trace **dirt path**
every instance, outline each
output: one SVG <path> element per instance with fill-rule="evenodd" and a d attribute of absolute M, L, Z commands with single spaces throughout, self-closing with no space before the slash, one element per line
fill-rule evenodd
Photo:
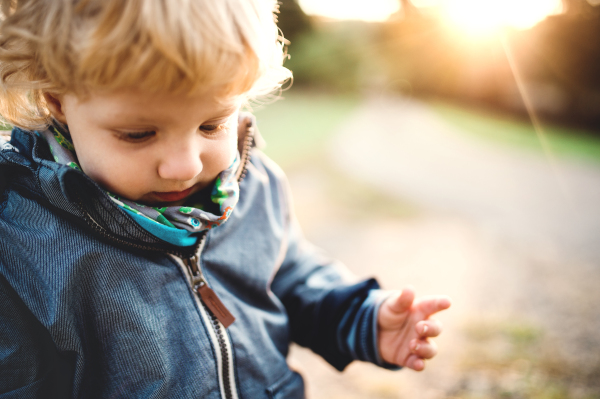
<path fill-rule="evenodd" d="M 306 350 L 294 347 L 290 362 L 305 374 L 310 398 L 348 398 L 547 397 L 557 391 L 560 397 L 589 397 L 600 393 L 597 383 L 600 378 L 600 315 L 596 306 L 600 297 L 600 167 L 563 161 L 553 166 L 544 157 L 479 142 L 453 129 L 422 104 L 397 98 L 372 98 L 365 102 L 354 116 L 340 127 L 326 157 L 336 171 L 331 175 L 316 166 L 306 166 L 289 174 L 299 216 L 309 238 L 348 265 L 359 276 L 376 275 L 386 288 L 399 288 L 410 283 L 421 293 L 447 293 L 454 298 L 453 310 L 439 316 L 448 328 L 438 342 L 441 352 L 424 373 L 386 371 L 355 362 L 341 375 Z M 351 191 L 325 195 L 337 178 L 336 173 L 370 184 L 381 196 L 412 204 L 418 211 L 407 217 L 389 217 L 377 201 L 358 209 L 350 209 L 354 203 L 342 201 L 345 195 L 353 195 Z"/>
<path fill-rule="evenodd" d="M 474 140 L 447 124 L 423 104 L 397 98 L 373 98 L 364 104 L 357 114 L 342 127 L 332 146 L 332 153 L 338 166 L 394 195 L 410 199 L 430 209 L 458 214 L 516 240 L 526 240 L 527 244 L 556 247 L 578 257 L 600 260 L 600 166 L 559 162 L 554 163 L 539 155 Z"/>

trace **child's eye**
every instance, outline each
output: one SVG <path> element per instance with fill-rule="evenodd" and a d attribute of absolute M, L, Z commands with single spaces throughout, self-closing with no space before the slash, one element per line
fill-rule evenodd
<path fill-rule="evenodd" d="M 219 132 L 224 129 L 225 125 L 226 124 L 206 124 L 200 126 L 200 130 L 201 130 L 206 133 L 213 134 L 215 134 Z"/>
<path fill-rule="evenodd" d="M 140 142 L 145 140 L 155 135 L 155 131 L 146 131 L 142 132 L 122 132 L 119 137 L 121 139 L 126 141 L 135 142 Z"/>

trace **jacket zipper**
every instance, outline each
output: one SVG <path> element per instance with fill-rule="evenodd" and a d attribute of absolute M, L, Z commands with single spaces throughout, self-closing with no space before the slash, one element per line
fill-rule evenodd
<path fill-rule="evenodd" d="M 183 263 L 186 265 L 191 277 L 191 284 L 192 288 L 201 300 L 200 305 L 201 313 L 206 325 L 210 324 L 212 328 L 211 338 L 217 353 L 217 362 L 220 390 L 225 399 L 238 399 L 233 366 L 233 356 L 230 341 L 225 329 L 234 322 L 235 318 L 224 305 L 213 290 L 209 286 L 203 274 L 200 263 L 200 256 L 206 242 L 207 230 L 201 237 L 196 253 L 191 258 L 183 259 Z M 239 184 L 245 178 L 247 171 L 247 166 L 250 157 L 249 153 L 254 141 L 253 125 L 247 127 L 242 150 L 241 163 L 236 176 Z"/>
<path fill-rule="evenodd" d="M 202 235 L 196 254 L 192 258 L 181 259 L 189 272 L 191 279 L 191 285 L 199 300 L 200 312 L 205 324 L 209 330 L 209 335 L 213 343 L 217 359 L 217 364 L 219 384 L 222 396 L 226 399 L 238 399 L 235 383 L 231 345 L 226 329 L 235 319 L 208 285 L 205 279 L 200 266 L 200 255 L 204 247 L 206 239 L 206 233 Z"/>

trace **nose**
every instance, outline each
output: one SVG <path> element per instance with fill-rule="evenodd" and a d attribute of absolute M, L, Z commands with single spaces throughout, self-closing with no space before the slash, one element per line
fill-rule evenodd
<path fill-rule="evenodd" d="M 200 151 L 195 143 L 182 141 L 177 145 L 170 148 L 164 148 L 158 168 L 158 175 L 163 179 L 170 180 L 187 181 L 191 180 L 198 175 L 202 171 L 203 167 L 200 157 Z"/>

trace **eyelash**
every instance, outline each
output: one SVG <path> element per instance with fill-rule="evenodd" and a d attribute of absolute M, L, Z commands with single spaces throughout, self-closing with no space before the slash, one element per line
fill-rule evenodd
<path fill-rule="evenodd" d="M 221 124 L 205 125 L 201 125 L 199 129 L 206 133 L 206 134 L 213 135 L 218 133 L 224 129 L 226 124 L 222 123 Z"/>
<path fill-rule="evenodd" d="M 125 141 L 134 142 L 139 142 L 143 141 L 148 138 L 155 135 L 155 131 L 145 131 L 143 132 L 128 132 L 130 133 L 123 132 L 121 136 L 119 138 Z"/>
<path fill-rule="evenodd" d="M 143 132 L 123 132 L 120 138 L 125 141 L 134 142 L 140 142 L 146 139 L 155 135 L 156 131 L 145 131 Z M 224 123 L 219 124 L 209 125 L 202 125 L 198 128 L 206 134 L 211 135 L 215 135 L 222 131 L 225 127 Z"/>

